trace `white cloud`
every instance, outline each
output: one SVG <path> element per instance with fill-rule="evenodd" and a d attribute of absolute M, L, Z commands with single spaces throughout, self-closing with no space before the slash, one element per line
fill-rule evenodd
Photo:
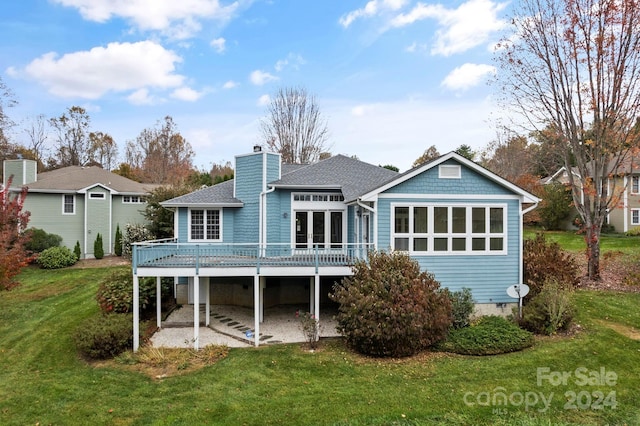
<path fill-rule="evenodd" d="M 69 53 L 60 57 L 54 52 L 47 53 L 29 63 L 24 70 L 26 75 L 38 81 L 48 88 L 49 92 L 57 96 L 69 98 L 76 97 L 88 99 L 96 99 L 108 92 L 119 92 L 151 87 L 165 89 L 183 86 L 184 76 L 175 73 L 175 65 L 183 60 L 176 54 L 151 40 L 134 43 L 110 43 L 105 47 L 96 47 L 88 51 Z"/>
<path fill-rule="evenodd" d="M 260 86 L 265 84 L 271 81 L 275 81 L 279 79 L 278 77 L 263 71 L 259 70 L 255 70 L 250 74 L 249 78 L 252 84 Z"/>
<path fill-rule="evenodd" d="M 152 105 L 156 103 L 155 99 L 149 95 L 148 89 L 144 88 L 137 90 L 127 97 L 127 100 L 131 103 L 135 105 Z"/>
<path fill-rule="evenodd" d="M 224 89 L 231 89 L 235 88 L 239 86 L 239 83 L 236 82 L 232 80 L 228 80 L 230 81 L 225 82 L 222 87 Z"/>
<path fill-rule="evenodd" d="M 427 50 L 427 46 L 428 45 L 420 43 L 414 42 L 413 43 L 405 48 L 405 51 L 411 53 L 421 52 L 425 52 Z"/>
<path fill-rule="evenodd" d="M 64 6 L 76 8 L 84 19 L 99 22 L 105 22 L 114 17 L 125 19 L 138 29 L 144 31 L 160 31 L 175 38 L 183 39 L 188 38 L 200 30 L 201 26 L 199 21 L 206 19 L 211 20 L 228 21 L 240 5 L 237 1 L 226 6 L 221 6 L 219 0 L 78 0 L 52 0 Z"/>
<path fill-rule="evenodd" d="M 442 82 L 442 86 L 452 90 L 465 90 L 478 85 L 485 81 L 487 77 L 496 73 L 496 68 L 493 66 L 485 64 L 479 64 L 465 63 L 448 74 Z"/>
<path fill-rule="evenodd" d="M 181 87 L 176 89 L 172 92 L 171 97 L 177 99 L 185 101 L 192 102 L 196 101 L 203 96 L 204 93 L 195 90 L 185 86 L 186 87 Z"/>
<path fill-rule="evenodd" d="M 269 104 L 271 100 L 270 96 L 267 94 L 260 96 L 257 102 L 257 105 L 260 106 L 265 106 Z"/>
<path fill-rule="evenodd" d="M 285 59 L 279 60 L 275 64 L 274 68 L 277 72 L 281 72 L 285 67 L 290 67 L 296 70 L 299 70 L 300 66 L 306 64 L 306 62 L 302 56 L 298 54 L 290 53 Z"/>
<path fill-rule="evenodd" d="M 225 46 L 226 41 L 224 38 L 220 37 L 220 38 L 215 39 L 210 42 L 210 46 L 214 48 L 218 53 L 223 53 L 226 48 L 226 44 Z"/>
<path fill-rule="evenodd" d="M 376 106 L 376 104 L 363 104 L 361 105 L 357 105 L 352 108 L 350 112 L 352 116 L 358 117 L 362 117 L 371 113 L 375 110 Z"/>
<path fill-rule="evenodd" d="M 440 27 L 436 33 L 436 41 L 430 53 L 447 56 L 465 51 L 487 41 L 491 34 L 502 29 L 505 25 L 505 21 L 498 18 L 497 14 L 506 7 L 507 3 L 497 3 L 490 0 L 470 0 L 460 5 L 457 9 L 448 9 L 440 4 L 435 5 L 419 3 L 408 13 L 398 15 L 391 22 L 391 27 L 401 27 L 412 24 L 418 21 L 430 18 L 435 19 Z"/>
<path fill-rule="evenodd" d="M 385 11 L 395 11 L 400 9 L 406 4 L 406 0 L 369 0 L 363 8 L 354 10 L 340 17 L 339 22 L 342 26 L 346 28 L 352 24 L 356 19 L 361 18 L 373 17 Z"/>

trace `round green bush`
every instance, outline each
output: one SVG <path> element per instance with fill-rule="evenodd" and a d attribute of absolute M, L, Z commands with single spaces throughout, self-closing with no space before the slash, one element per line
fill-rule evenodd
<path fill-rule="evenodd" d="M 38 256 L 37 262 L 41 268 L 48 269 L 56 269 L 68 267 L 74 265 L 78 260 L 74 253 L 66 247 L 62 246 L 60 247 L 52 247 L 45 250 Z"/>
<path fill-rule="evenodd" d="M 534 342 L 533 334 L 518 327 L 517 325 L 502 317 L 496 316 L 484 316 L 476 324 L 463 328 L 451 331 L 446 341 L 439 345 L 439 349 L 448 352 L 469 355 L 492 355 L 517 351 L 532 346 Z"/>
<path fill-rule="evenodd" d="M 62 237 L 56 234 L 51 234 L 41 229 L 37 228 L 30 228 L 25 231 L 29 239 L 25 246 L 27 250 L 33 253 L 40 253 L 45 250 L 52 247 L 58 247 L 62 241 Z"/>
<path fill-rule="evenodd" d="M 84 356 L 91 359 L 105 359 L 112 358 L 132 347 L 133 337 L 133 321 L 131 315 L 115 314 L 99 315 L 85 321 L 77 330 L 74 337 L 78 351 Z"/>
<path fill-rule="evenodd" d="M 523 308 L 523 317 L 519 322 L 522 327 L 537 334 L 551 335 L 561 331 L 567 330 L 571 324 L 575 313 L 575 306 L 572 296 L 572 291 L 564 288 L 556 281 L 551 279 L 546 282 L 541 291 L 530 300 Z"/>
<path fill-rule="evenodd" d="M 338 329 L 351 347 L 363 354 L 382 357 L 398 357 L 412 355 L 430 346 L 444 338 L 451 324 L 451 303 L 446 293 L 440 290 L 440 285 L 433 275 L 420 270 L 419 264 L 404 253 L 371 252 L 368 261 L 358 261 L 354 266 L 354 276 L 343 279 L 341 284 L 336 284 L 330 297 L 340 304 L 337 316 Z"/>
<path fill-rule="evenodd" d="M 103 313 L 128 313 L 133 311 L 133 279 L 131 270 L 125 269 L 118 269 L 110 274 L 101 281 L 96 295 L 96 299 Z M 155 307 L 156 295 L 156 281 L 152 278 L 143 278 L 139 280 L 139 298 L 140 307 L 143 312 L 149 310 Z M 162 280 L 162 286 L 161 291 L 164 296 L 170 297 L 170 288 L 169 280 Z"/>

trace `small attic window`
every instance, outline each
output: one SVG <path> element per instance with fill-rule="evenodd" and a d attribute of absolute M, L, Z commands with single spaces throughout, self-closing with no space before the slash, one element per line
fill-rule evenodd
<path fill-rule="evenodd" d="M 439 178 L 444 179 L 461 179 L 461 165 L 439 165 Z"/>
<path fill-rule="evenodd" d="M 105 199 L 105 194 L 103 193 L 90 193 L 89 195 L 91 199 Z"/>

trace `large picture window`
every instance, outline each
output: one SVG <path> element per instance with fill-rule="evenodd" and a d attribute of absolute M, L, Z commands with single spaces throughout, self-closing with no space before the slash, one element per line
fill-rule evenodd
<path fill-rule="evenodd" d="M 214 209 L 207 210 L 199 209 L 190 210 L 190 240 L 195 241 L 221 241 L 221 223 L 220 210 Z"/>
<path fill-rule="evenodd" d="M 393 249 L 413 253 L 448 254 L 506 254 L 506 206 L 502 205 L 479 206 L 469 205 L 447 205 L 434 204 L 430 205 L 392 205 L 392 239 Z"/>

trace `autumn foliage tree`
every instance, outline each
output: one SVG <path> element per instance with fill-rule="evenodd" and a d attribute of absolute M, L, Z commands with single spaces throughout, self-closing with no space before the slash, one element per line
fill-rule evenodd
<path fill-rule="evenodd" d="M 640 114 L 640 8 L 637 0 L 522 0 L 515 5 L 512 30 L 498 46 L 499 80 L 504 93 L 503 104 L 521 115 L 536 130 L 547 128 L 557 132 L 552 137 L 558 141 L 557 148 L 568 171 L 575 161 L 575 173 L 568 174 L 574 204 L 583 222 L 588 261 L 588 276 L 592 279 L 600 279 L 600 232 L 609 210 L 613 209 L 620 200 L 621 191 L 606 191 L 608 180 L 622 173 L 630 165 L 638 146 L 640 128 L 636 121 Z"/>
<path fill-rule="evenodd" d="M 11 178 L 9 178 L 6 186 L 2 187 L 0 191 L 0 254 L 0 290 L 8 290 L 18 285 L 13 279 L 20 271 L 23 267 L 27 265 L 32 258 L 24 246 L 28 241 L 28 234 L 22 232 L 28 224 L 30 213 L 22 210 L 27 193 L 27 187 L 23 188 L 18 194 L 13 194 L 8 190 L 11 186 Z"/>

